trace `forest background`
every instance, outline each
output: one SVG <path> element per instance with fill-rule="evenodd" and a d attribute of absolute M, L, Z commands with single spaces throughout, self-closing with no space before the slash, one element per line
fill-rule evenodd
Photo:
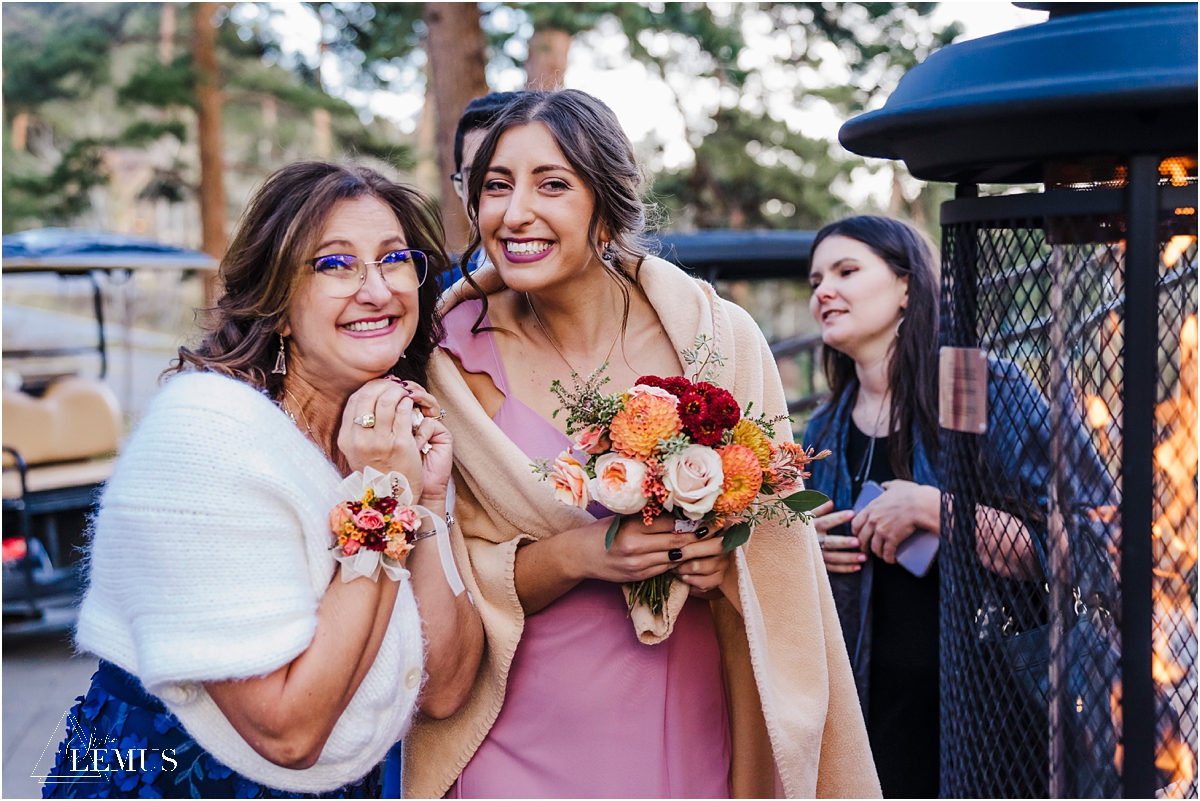
<path fill-rule="evenodd" d="M 50 226 L 86 227 L 142 235 L 220 255 L 252 190 L 283 164 L 306 158 L 353 159 L 438 197 L 452 250 L 466 243 L 467 223 L 451 187 L 454 127 L 466 102 L 489 91 L 576 85 L 608 100 L 635 141 L 649 196 L 661 206 L 661 230 L 815 228 L 847 214 L 881 212 L 910 219 L 937 237 L 936 210 L 950 188 L 916 181 L 898 164 L 860 159 L 839 147 L 835 133 L 843 120 L 881 104 L 906 70 L 964 33 L 964 25 L 932 3 L 385 3 L 4 3 L 3 8 L 3 232 Z M 154 347 L 167 351 L 195 337 L 194 308 L 204 303 L 204 293 L 139 277 L 124 290 L 107 292 L 114 319 L 125 323 L 128 348 L 134 326 L 163 335 Z M 756 284 L 733 281 L 717 288 L 752 312 L 770 340 L 813 332 L 805 281 Z M 5 343 L 30 335 L 13 304 L 87 313 L 86 286 L 64 302 L 62 289 L 5 280 Z"/>

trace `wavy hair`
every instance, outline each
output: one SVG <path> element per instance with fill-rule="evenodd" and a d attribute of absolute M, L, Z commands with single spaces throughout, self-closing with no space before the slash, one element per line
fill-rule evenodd
<path fill-rule="evenodd" d="M 642 261 L 653 252 L 645 233 L 653 208 L 642 201 L 642 175 L 629 140 L 612 110 L 599 99 L 578 90 L 567 89 L 556 91 L 525 91 L 512 100 L 496 118 L 474 156 L 468 182 L 468 211 L 472 226 L 472 237 L 463 259 L 464 265 L 483 244 L 478 222 L 479 203 L 487 171 L 501 137 L 510 129 L 535 123 L 544 123 L 571 167 L 593 194 L 594 207 L 586 230 L 593 253 L 626 296 L 623 329 L 628 317 L 630 289 L 637 286 L 637 273 Z M 601 232 L 607 234 L 613 250 L 611 262 L 604 260 L 600 240 Z M 484 307 L 473 329 L 477 330 L 487 312 L 487 297 L 480 291 Z M 465 279 L 478 291 L 478 287 L 468 274 Z"/>
<path fill-rule="evenodd" d="M 388 373 L 424 384 L 428 362 L 443 333 L 437 310 L 438 276 L 449 267 L 442 224 L 435 204 L 416 191 L 392 182 L 375 171 L 359 166 L 314 161 L 291 164 L 272 174 L 256 192 L 244 212 L 235 235 L 221 263 L 218 276 L 224 291 L 210 313 L 209 331 L 195 351 L 181 346 L 177 360 L 167 373 L 193 369 L 215 371 L 249 383 L 278 400 L 283 390 L 282 377 L 271 373 L 278 349 L 278 337 L 300 286 L 309 273 L 304 266 L 314 256 L 328 216 L 339 201 L 374 196 L 393 210 L 404 232 L 408 246 L 425 252 L 430 271 L 419 291 L 418 325 L 405 356 Z"/>
<path fill-rule="evenodd" d="M 864 244 L 883 260 L 896 276 L 908 279 L 908 303 L 889 357 L 888 382 L 892 397 L 888 443 L 889 462 L 898 479 L 912 480 L 912 461 L 915 445 L 913 433 L 914 426 L 934 464 L 939 449 L 938 408 L 938 336 L 940 271 L 933 246 L 925 235 L 908 223 L 880 216 L 855 216 L 826 225 L 815 236 L 811 253 L 829 236 L 842 236 Z M 831 391 L 830 408 L 835 408 L 856 378 L 855 363 L 851 357 L 826 345 L 822 350 L 823 369 Z"/>

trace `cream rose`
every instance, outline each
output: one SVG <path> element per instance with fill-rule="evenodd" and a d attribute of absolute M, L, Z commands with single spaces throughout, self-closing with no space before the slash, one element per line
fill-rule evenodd
<path fill-rule="evenodd" d="M 590 502 L 588 488 L 588 477 L 582 464 L 564 452 L 554 461 L 551 478 L 553 482 L 556 499 L 565 504 L 575 506 L 585 510 Z"/>
<path fill-rule="evenodd" d="M 665 389 L 642 384 L 637 384 L 629 390 L 630 397 L 637 397 L 643 395 L 649 395 L 665 399 L 671 401 L 673 405 L 678 406 L 678 398 Z"/>
<path fill-rule="evenodd" d="M 721 456 L 712 449 L 701 445 L 690 445 L 677 455 L 670 457 L 666 462 L 662 481 L 667 493 L 663 508 L 672 511 L 678 506 L 690 520 L 698 520 L 711 511 L 716 500 L 721 495 L 724 477 Z"/>
<path fill-rule="evenodd" d="M 599 457 L 595 465 L 596 476 L 590 483 L 589 487 L 594 499 L 616 514 L 622 515 L 631 514 L 640 510 L 647 504 L 648 498 L 643 494 L 642 484 L 647 472 L 646 465 L 642 462 L 624 457 L 615 453 L 608 453 Z"/>

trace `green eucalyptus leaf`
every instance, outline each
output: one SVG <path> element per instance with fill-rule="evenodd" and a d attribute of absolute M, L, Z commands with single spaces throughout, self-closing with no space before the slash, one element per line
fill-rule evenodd
<path fill-rule="evenodd" d="M 610 549 L 614 541 L 622 519 L 620 515 L 614 515 L 607 531 L 605 541 L 605 546 L 606 550 Z"/>
<path fill-rule="evenodd" d="M 783 503 L 794 512 L 802 514 L 810 512 L 825 503 L 830 499 L 824 494 L 814 490 L 802 490 L 783 499 Z"/>
<path fill-rule="evenodd" d="M 723 536 L 723 551 L 728 552 L 745 543 L 749 538 L 752 532 L 750 525 L 746 523 L 738 523 L 727 530 Z"/>

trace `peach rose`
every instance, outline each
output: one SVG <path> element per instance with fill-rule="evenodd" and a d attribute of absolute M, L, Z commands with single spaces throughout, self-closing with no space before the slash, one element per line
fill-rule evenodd
<path fill-rule="evenodd" d="M 566 453 L 562 453 L 555 461 L 553 465 L 552 476 L 556 499 L 565 504 L 575 506 L 585 510 L 590 502 L 587 484 L 589 479 L 582 464 Z"/>
<path fill-rule="evenodd" d="M 579 435 L 575 444 L 578 449 L 589 454 L 596 454 L 603 453 L 611 449 L 612 444 L 607 431 L 593 425 Z"/>
<path fill-rule="evenodd" d="M 716 500 L 721 495 L 724 477 L 721 456 L 711 448 L 699 445 L 690 445 L 680 453 L 667 459 L 664 467 L 663 484 L 668 492 L 663 507 L 672 512 L 678 506 L 690 520 L 698 520 L 711 511 Z"/>
<path fill-rule="evenodd" d="M 601 455 L 595 465 L 596 476 L 589 484 L 594 499 L 616 514 L 622 515 L 631 514 L 642 509 L 649 500 L 642 490 L 642 483 L 648 471 L 645 463 L 613 453 Z"/>
<path fill-rule="evenodd" d="M 365 507 L 353 516 L 353 521 L 355 525 L 364 530 L 371 531 L 380 529 L 384 527 L 383 515 L 377 510 L 371 507 Z"/>
<path fill-rule="evenodd" d="M 405 506 L 403 507 L 398 507 L 393 514 L 393 521 L 399 524 L 405 532 L 415 532 L 419 524 L 420 520 L 418 513 L 411 507 Z"/>
<path fill-rule="evenodd" d="M 332 533 L 340 535 L 344 532 L 345 524 L 352 522 L 353 518 L 353 514 L 350 509 L 349 502 L 344 501 L 338 504 L 330 510 L 329 517 L 329 525 Z"/>

